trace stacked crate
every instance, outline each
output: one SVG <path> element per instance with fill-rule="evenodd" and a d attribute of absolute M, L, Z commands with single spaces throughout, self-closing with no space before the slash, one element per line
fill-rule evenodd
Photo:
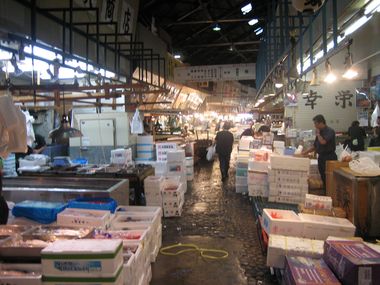
<path fill-rule="evenodd" d="M 139 162 L 148 161 L 152 161 L 154 160 L 155 152 L 153 136 L 137 136 L 137 154 L 136 161 Z"/>
<path fill-rule="evenodd" d="M 167 176 L 178 176 L 180 177 L 180 181 L 183 185 L 186 191 L 187 185 L 187 168 L 186 164 L 185 151 L 181 149 L 176 149 L 178 150 L 171 150 L 167 152 Z"/>
<path fill-rule="evenodd" d="M 146 203 L 147 206 L 153 206 L 162 207 L 163 203 L 162 197 L 162 193 L 164 186 L 164 178 L 161 176 L 148 176 L 144 181 L 144 188 Z"/>
<path fill-rule="evenodd" d="M 162 192 L 163 206 L 164 217 L 181 217 L 182 213 L 184 202 L 185 187 L 183 183 L 181 183 L 181 178 L 178 176 L 166 176 L 164 182 L 164 187 Z"/>
<path fill-rule="evenodd" d="M 236 168 L 236 178 L 235 183 L 236 193 L 248 193 L 248 183 L 247 179 L 248 171 L 248 165 L 249 155 L 248 157 L 249 152 L 244 151 L 239 151 L 239 153 L 237 157 Z"/>
<path fill-rule="evenodd" d="M 270 163 L 271 168 L 268 175 L 269 181 L 269 201 L 274 202 L 278 202 L 294 204 L 304 203 L 305 196 L 308 192 L 308 176 L 309 174 L 310 162 L 308 158 L 296 158 L 285 156 L 272 155 Z"/>
<path fill-rule="evenodd" d="M 193 157 L 186 157 L 186 162 L 185 160 L 186 168 L 187 181 L 192 181 L 194 178 L 194 161 Z"/>

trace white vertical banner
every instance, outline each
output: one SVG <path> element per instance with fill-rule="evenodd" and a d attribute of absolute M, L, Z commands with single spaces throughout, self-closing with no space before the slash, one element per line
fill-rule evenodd
<path fill-rule="evenodd" d="M 129 4 L 127 0 L 123 0 L 121 6 L 121 15 L 119 23 L 119 32 L 122 33 L 133 33 L 134 29 L 133 23 L 134 24 L 135 11 L 131 5 Z"/>
<path fill-rule="evenodd" d="M 101 15 L 101 21 L 107 22 L 118 21 L 117 16 L 117 14 L 119 6 L 119 0 L 103 0 L 102 4 Z"/>

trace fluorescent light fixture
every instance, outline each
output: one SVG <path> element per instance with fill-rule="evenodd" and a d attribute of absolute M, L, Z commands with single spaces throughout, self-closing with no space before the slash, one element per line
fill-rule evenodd
<path fill-rule="evenodd" d="M 43 48 L 37 47 L 39 46 L 34 46 L 33 51 L 33 53 L 34 55 L 51 61 L 57 58 L 60 60 L 62 59 L 61 55 L 57 54 L 56 53 Z M 24 47 L 24 52 L 31 54 L 32 54 L 32 49 L 31 45 Z"/>
<path fill-rule="evenodd" d="M 248 22 L 249 25 L 252 26 L 253 26 L 259 22 L 258 19 L 254 19 L 256 18 L 252 19 L 249 21 Z"/>
<path fill-rule="evenodd" d="M 176 59 L 180 59 L 181 57 L 181 55 L 177 54 L 175 54 L 174 57 Z"/>
<path fill-rule="evenodd" d="M 282 88 L 283 87 L 283 83 L 279 82 L 277 83 L 275 83 L 275 87 L 278 89 Z"/>
<path fill-rule="evenodd" d="M 346 71 L 342 76 L 343 78 L 348 79 L 352 79 L 358 76 L 358 72 L 355 70 L 351 68 L 347 70 Z"/>
<path fill-rule="evenodd" d="M 252 12 L 252 4 L 250 3 L 246 5 L 241 8 L 241 11 L 243 15 L 245 15 L 249 13 L 251 10 Z"/>
<path fill-rule="evenodd" d="M 372 15 L 368 17 L 367 16 L 363 16 L 359 19 L 356 21 L 346 29 L 345 29 L 344 33 L 346 37 L 347 36 L 353 33 L 366 23 L 368 21 L 372 18 Z"/>
<path fill-rule="evenodd" d="M 263 28 L 260 27 L 257 27 L 254 31 L 255 33 L 259 31 L 259 30 Z"/>
<path fill-rule="evenodd" d="M 377 11 L 380 9 L 380 0 L 372 0 L 365 8 L 365 15 L 368 15 Z"/>
<path fill-rule="evenodd" d="M 263 31 L 263 30 L 261 27 L 259 30 L 255 32 L 257 34 L 255 35 L 260 35 Z"/>
<path fill-rule="evenodd" d="M 221 30 L 221 26 L 220 28 L 219 24 L 216 23 L 213 28 L 213 31 L 220 31 Z"/>

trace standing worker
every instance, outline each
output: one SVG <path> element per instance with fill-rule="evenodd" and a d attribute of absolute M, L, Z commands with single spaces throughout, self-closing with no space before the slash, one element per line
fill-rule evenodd
<path fill-rule="evenodd" d="M 352 151 L 364 151 L 364 139 L 366 138 L 366 134 L 365 130 L 361 127 L 359 121 L 358 122 L 357 120 L 352 122 L 351 127 L 350 126 L 348 130 L 349 142 L 349 146 Z"/>
<path fill-rule="evenodd" d="M 220 169 L 222 177 L 222 181 L 225 181 L 227 179 L 231 154 L 233 146 L 234 140 L 233 134 L 229 131 L 230 127 L 230 123 L 229 122 L 225 122 L 223 126 L 223 130 L 218 132 L 215 138 L 216 148 L 216 153 L 218 154 L 220 166 Z"/>
<path fill-rule="evenodd" d="M 313 118 L 314 125 L 316 129 L 316 137 L 313 146 L 302 153 L 304 156 L 311 152 L 316 151 L 318 155 L 318 164 L 319 172 L 323 182 L 323 187 L 326 192 L 326 161 L 333 160 L 337 160 L 337 156 L 335 152 L 336 148 L 335 139 L 335 131 L 331 128 L 326 125 L 325 119 L 323 115 L 319 114 Z"/>

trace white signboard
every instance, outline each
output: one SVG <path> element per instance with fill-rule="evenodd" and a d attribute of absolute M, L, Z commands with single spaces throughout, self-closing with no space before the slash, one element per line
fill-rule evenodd
<path fill-rule="evenodd" d="M 174 78 L 175 82 L 194 82 L 217 81 L 224 81 L 247 80 L 251 80 L 256 78 L 256 63 L 249 63 L 247 64 L 221 65 L 194 66 L 178 67 L 174 68 Z"/>

